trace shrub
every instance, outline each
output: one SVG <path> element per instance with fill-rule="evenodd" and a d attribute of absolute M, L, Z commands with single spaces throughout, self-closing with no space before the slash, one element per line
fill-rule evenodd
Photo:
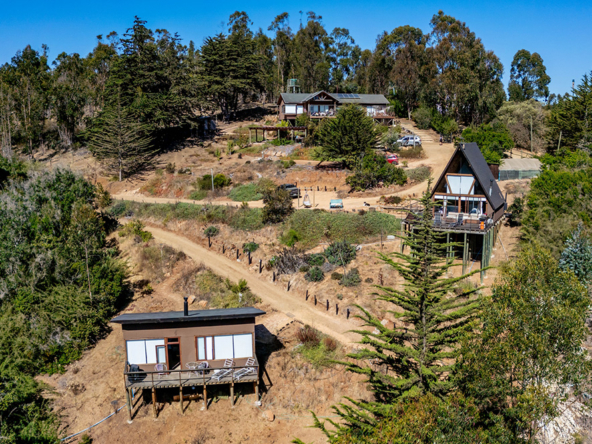
<path fill-rule="evenodd" d="M 194 200 L 202 200 L 206 198 L 207 196 L 207 191 L 205 190 L 194 190 L 190 193 L 189 198 L 189 199 Z"/>
<path fill-rule="evenodd" d="M 315 266 L 311 268 L 310 268 L 306 274 L 305 275 L 305 279 L 310 282 L 319 282 L 323 280 L 324 278 L 324 273 L 319 267 Z"/>
<path fill-rule="evenodd" d="M 325 262 L 325 257 L 323 254 L 319 253 L 313 253 L 315 254 L 311 254 L 306 258 L 306 262 L 311 266 L 322 266 Z"/>
<path fill-rule="evenodd" d="M 207 237 L 213 237 L 219 234 L 219 229 L 215 226 L 210 226 L 204 230 L 204 235 Z"/>
<path fill-rule="evenodd" d="M 333 272 L 331 275 L 331 279 L 334 280 L 341 280 L 343 278 L 343 274 L 342 274 L 338 272 Z"/>
<path fill-rule="evenodd" d="M 332 338 L 327 336 L 325 337 L 324 337 L 322 342 L 325 348 L 329 351 L 335 351 L 337 348 L 337 342 Z"/>
<path fill-rule="evenodd" d="M 369 277 L 370 278 L 366 278 L 364 281 L 365 283 L 372 284 L 374 282 L 373 279 Z"/>
<path fill-rule="evenodd" d="M 299 272 L 305 273 L 309 271 L 310 269 L 311 268 L 307 265 L 304 265 L 299 268 Z"/>
<path fill-rule="evenodd" d="M 244 244 L 243 245 L 243 249 L 244 253 L 249 253 L 247 252 L 253 253 L 259 248 L 259 244 L 254 242 L 248 242 Z"/>
<path fill-rule="evenodd" d="M 421 166 L 407 171 L 407 176 L 410 181 L 415 182 L 423 182 L 427 180 L 430 176 L 431 172 L 429 167 L 425 166 Z"/>
<path fill-rule="evenodd" d="M 289 145 L 293 143 L 290 139 L 278 138 L 280 139 L 275 139 L 270 142 L 272 146 L 278 146 Z"/>
<path fill-rule="evenodd" d="M 465 129 L 462 133 L 463 139 L 467 142 L 476 142 L 482 152 L 488 163 L 500 164 L 504 152 L 510 150 L 514 145 L 510 132 L 502 122 L 497 122 L 492 124 L 483 124 L 478 127 L 470 127 Z"/>
<path fill-rule="evenodd" d="M 340 293 L 339 292 L 336 296 L 338 300 L 343 300 L 343 295 Z"/>
<path fill-rule="evenodd" d="M 220 173 L 215 175 L 213 180 L 214 184 L 214 189 L 220 189 L 229 186 L 231 183 L 231 179 L 223 174 Z M 208 174 L 199 179 L 196 182 L 197 188 L 204 190 L 212 190 L 212 175 Z"/>
<path fill-rule="evenodd" d="M 166 173 L 170 174 L 174 174 L 175 172 L 176 167 L 175 163 L 168 163 L 165 168 Z"/>
<path fill-rule="evenodd" d="M 421 145 L 417 145 L 414 147 L 409 147 L 401 150 L 398 154 L 399 158 L 410 159 L 416 159 L 423 158 L 424 156 L 424 151 Z M 407 166 L 403 160 L 402 165 Z"/>
<path fill-rule="evenodd" d="M 432 120 L 432 111 L 428 108 L 424 107 L 420 107 L 412 113 L 412 117 L 416 124 L 419 129 L 430 129 Z"/>
<path fill-rule="evenodd" d="M 381 140 L 384 146 L 384 148 L 391 152 L 396 152 L 400 151 L 400 147 L 397 141 L 400 137 L 402 130 L 401 126 L 399 126 L 390 129 L 382 136 Z"/>
<path fill-rule="evenodd" d="M 138 220 L 134 220 L 123 226 L 119 233 L 119 237 L 138 236 L 141 240 L 141 241 L 145 242 L 149 241 L 153 237 L 151 233 L 144 230 L 144 225 L 142 221 Z"/>
<path fill-rule="evenodd" d="M 296 335 L 296 339 L 301 343 L 306 346 L 311 347 L 315 347 L 319 345 L 321 340 L 320 338 L 320 334 L 317 330 L 313 328 L 308 325 L 306 325 L 298 330 L 297 329 Z"/>
<path fill-rule="evenodd" d="M 381 184 L 388 186 L 392 184 L 402 185 L 406 182 L 407 178 L 405 171 L 387 162 L 386 157 L 372 153 L 374 154 L 367 154 L 362 161 L 361 165 L 357 168 L 354 174 L 346 178 L 346 182 L 353 190 L 362 191 L 375 187 Z"/>
<path fill-rule="evenodd" d="M 356 256 L 356 247 L 345 241 L 337 241 L 329 245 L 324 252 L 324 254 L 327 259 L 327 261 L 335 265 L 342 266 L 349 264 Z"/>
<path fill-rule="evenodd" d="M 294 212 L 292 199 L 288 191 L 278 188 L 266 191 L 263 196 L 264 206 L 262 216 L 263 223 L 280 223 L 287 217 Z"/>
<path fill-rule="evenodd" d="M 399 196 L 393 195 L 395 196 L 387 196 L 383 199 L 385 204 L 390 205 L 396 205 L 402 202 L 402 198 Z"/>
<path fill-rule="evenodd" d="M 299 240 L 299 236 L 297 232 L 293 229 L 289 229 L 288 231 L 283 234 L 280 238 L 280 242 L 289 247 L 293 247 Z"/>
<path fill-rule="evenodd" d="M 282 160 L 281 163 L 283 168 L 286 169 L 287 169 L 295 165 L 295 161 L 290 159 L 291 160 Z"/>
<path fill-rule="evenodd" d="M 361 278 L 359 274 L 358 268 L 354 268 L 344 274 L 342 280 L 338 283 L 346 287 L 351 287 L 359 285 L 361 282 Z"/>
<path fill-rule="evenodd" d="M 257 183 L 257 192 L 262 194 L 268 191 L 274 190 L 277 186 L 272 180 L 268 178 L 262 177 Z"/>
<path fill-rule="evenodd" d="M 263 196 L 259 191 L 258 185 L 254 183 L 249 183 L 251 184 L 240 185 L 234 188 L 230 191 L 229 196 L 231 200 L 241 202 L 254 201 L 261 200 Z"/>

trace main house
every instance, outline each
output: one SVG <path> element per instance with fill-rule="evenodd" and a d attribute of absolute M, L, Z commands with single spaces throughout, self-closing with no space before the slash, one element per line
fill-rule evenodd
<path fill-rule="evenodd" d="M 438 204 L 433 215 L 434 228 L 438 231 L 445 232 L 447 243 L 462 243 L 463 274 L 466 270 L 471 259 L 479 259 L 482 269 L 488 266 L 506 208 L 506 201 L 490 168 L 476 143 L 461 143 L 457 147 L 431 191 L 431 198 Z M 411 231 L 419 218 L 419 213 L 412 208 L 404 221 L 404 229 Z M 448 254 L 451 259 L 455 256 L 454 248 L 449 245 Z M 481 279 L 485 276 L 484 270 L 481 271 Z"/>
<path fill-rule="evenodd" d="M 266 313 L 256 308 L 217 309 L 189 311 L 185 297 L 184 312 L 129 313 L 115 317 L 111 322 L 121 324 L 126 356 L 124 377 L 127 394 L 129 415 L 132 420 L 132 403 L 134 391 L 147 389 L 152 391 L 154 414 L 156 418 L 156 388 L 179 387 L 179 399 L 183 410 L 183 388 L 188 387 L 193 391 L 199 386 L 203 387 L 203 406 L 207 408 L 207 385 L 230 384 L 231 403 L 234 404 L 234 383 L 251 382 L 254 386 L 255 393 L 258 397 L 259 366 L 255 351 L 255 318 Z"/>
<path fill-rule="evenodd" d="M 319 91 L 311 94 L 305 93 L 282 93 L 278 99 L 279 113 L 279 120 L 286 120 L 293 124 L 299 114 L 306 114 L 313 118 L 319 118 L 334 117 L 339 107 L 346 104 L 354 104 L 365 108 L 368 115 L 378 119 L 386 120 L 395 118 L 392 116 L 388 116 L 387 109 L 389 106 L 389 102 L 384 95 L 378 94 L 329 93 L 325 91 Z"/>

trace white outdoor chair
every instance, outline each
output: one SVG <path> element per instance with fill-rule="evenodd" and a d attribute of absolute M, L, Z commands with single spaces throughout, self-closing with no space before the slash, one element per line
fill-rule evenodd
<path fill-rule="evenodd" d="M 223 378 L 231 374 L 233 370 L 232 368 L 234 365 L 234 361 L 231 359 L 226 359 L 223 368 L 219 370 L 215 371 L 215 373 L 212 377 L 212 379 L 218 381 L 218 382 Z"/>
<path fill-rule="evenodd" d="M 160 364 L 156 364 L 154 368 L 157 373 L 158 371 L 158 378 L 161 379 L 162 377 L 167 375 L 166 370 L 167 372 L 167 368 L 166 364 L 162 363 L 158 363 Z"/>
<path fill-rule="evenodd" d="M 234 377 L 237 381 L 246 376 L 252 374 L 254 374 L 256 371 L 255 367 L 252 367 L 255 363 L 256 362 L 254 358 L 248 358 L 246 362 L 246 367 L 240 369 L 234 373 Z"/>

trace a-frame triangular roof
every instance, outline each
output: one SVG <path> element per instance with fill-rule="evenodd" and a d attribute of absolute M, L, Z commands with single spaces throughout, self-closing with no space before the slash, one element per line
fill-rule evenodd
<path fill-rule="evenodd" d="M 474 142 L 470 143 L 462 143 L 458 145 L 456 149 L 435 185 L 432 191 L 432 197 L 435 191 L 445 179 L 453 160 L 458 153 L 464 157 L 474 176 L 484 191 L 486 198 L 491 206 L 495 211 L 505 204 L 505 200 L 499 187 L 497 182 L 494 177 L 477 144 Z"/>

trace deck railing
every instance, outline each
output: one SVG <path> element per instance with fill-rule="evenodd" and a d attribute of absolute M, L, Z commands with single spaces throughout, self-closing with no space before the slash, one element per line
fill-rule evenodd
<path fill-rule="evenodd" d="M 160 385 L 176 385 L 180 386 L 207 385 L 212 381 L 216 371 L 232 370 L 229 374 L 219 379 L 215 384 L 233 384 L 236 382 L 242 382 L 243 378 L 250 382 L 253 376 L 259 377 L 259 365 L 257 361 L 253 365 L 249 365 L 226 367 L 211 367 L 203 369 L 178 369 L 158 371 L 130 371 L 130 365 L 125 362 L 124 372 L 124 376 L 126 383 L 126 387 L 131 387 L 137 384 L 143 386 L 149 382 L 149 387 L 157 387 Z M 235 378 L 235 371 L 246 368 L 254 368 L 255 372 L 244 376 L 238 379 Z M 149 375 L 149 381 L 147 380 Z"/>

